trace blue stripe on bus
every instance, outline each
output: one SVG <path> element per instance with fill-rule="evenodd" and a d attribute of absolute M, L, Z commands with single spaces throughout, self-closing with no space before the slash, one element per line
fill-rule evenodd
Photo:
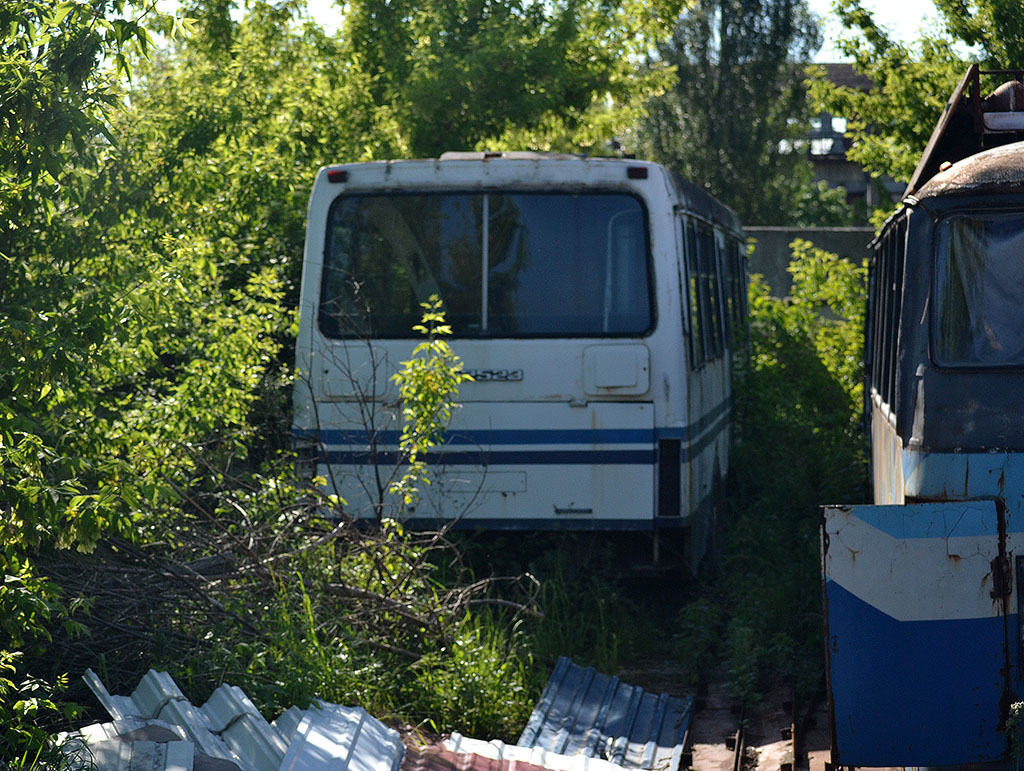
<path fill-rule="evenodd" d="M 505 430 L 458 430 L 446 435 L 445 445 L 526 445 L 549 444 L 640 444 L 651 445 L 655 435 L 654 429 L 509 429 Z M 368 443 L 372 436 L 379 444 L 398 444 L 400 431 L 383 431 L 372 434 L 364 431 L 323 430 L 318 437 L 315 431 L 302 432 L 303 438 L 318 439 L 328 445 L 356 445 Z"/>
<path fill-rule="evenodd" d="M 471 530 L 478 529 L 512 531 L 607 531 L 626 532 L 630 531 L 649 532 L 658 528 L 658 524 L 649 517 L 628 519 L 608 519 L 589 517 L 568 517 L 520 518 L 463 517 L 454 522 L 453 529 L 460 530 Z M 403 525 L 409 529 L 435 529 L 451 521 L 431 518 L 418 518 L 402 519 Z"/>
<path fill-rule="evenodd" d="M 425 460 L 429 464 L 452 466 L 458 465 L 653 465 L 657 457 L 654 450 L 609 450 L 495 451 L 483 450 L 475 452 L 442 452 L 428 453 Z M 320 462 L 349 465 L 396 464 L 401 460 L 395 451 L 378 451 L 375 456 L 368 450 L 329 450 L 320 456 Z"/>
<path fill-rule="evenodd" d="M 728 417 L 732 400 L 724 400 L 690 426 L 626 429 L 512 429 L 490 430 L 485 429 L 457 430 L 446 437 L 445 444 L 457 445 L 574 444 L 650 444 L 659 439 L 676 439 L 685 441 L 693 435 L 699 436 L 712 427 L 719 430 L 723 418 Z M 314 429 L 293 428 L 293 435 L 297 438 L 310 439 L 329 445 L 354 445 L 367 444 L 372 437 L 379 445 L 398 444 L 401 431 L 393 430 L 371 432 L 360 430 L 342 430 L 328 429 L 318 432 Z"/>

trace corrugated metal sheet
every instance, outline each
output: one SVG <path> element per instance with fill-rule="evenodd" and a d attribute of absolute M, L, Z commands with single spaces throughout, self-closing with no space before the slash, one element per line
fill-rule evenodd
<path fill-rule="evenodd" d="M 140 682 L 131 696 L 131 700 L 135 703 L 141 716 L 147 718 L 156 718 L 165 705 L 173 701 L 180 701 L 187 702 L 187 699 L 167 672 L 160 672 L 150 669 Z"/>
<path fill-rule="evenodd" d="M 365 710 L 320 702 L 305 711 L 294 706 L 286 711 L 270 725 L 243 691 L 235 686 L 221 685 L 201 708 L 192 705 L 167 673 L 150 670 L 130 697 L 112 696 L 95 673 L 89 670 L 83 678 L 115 721 L 82 729 L 67 743 L 69 754 L 74 750 L 75 771 L 225 771 L 277 771 L 285 769 L 305 771 L 398 771 L 404 751 L 400 735 L 369 715 Z M 184 750 L 171 744 L 188 744 L 189 753 Z"/>
<path fill-rule="evenodd" d="M 277 771 L 288 748 L 287 743 L 273 726 L 269 724 L 244 692 L 236 686 L 221 684 L 202 707 L 202 711 L 210 722 L 211 729 L 220 736 L 235 753 L 258 771 Z"/>
<path fill-rule="evenodd" d="M 499 740 L 486 741 L 464 737 L 454 732 L 444 743 L 445 749 L 462 754 L 472 754 L 513 763 L 534 765 L 552 771 L 623 771 L 622 767 L 603 759 L 584 755 L 565 755 L 551 752 L 541 747 L 525 747 L 507 744 Z"/>
<path fill-rule="evenodd" d="M 194 755 L 194 745 L 190 742 L 181 740 L 168 742 L 139 741 L 129 742 L 114 739 L 89 745 L 87 754 L 79 757 L 82 762 L 80 768 L 85 769 L 94 764 L 95 768 L 113 771 L 193 771 Z"/>
<path fill-rule="evenodd" d="M 130 741 L 141 740 L 163 742 L 187 739 L 185 733 L 181 727 L 156 720 L 149 720 L 133 717 L 106 723 L 89 725 L 71 733 L 59 735 L 61 745 L 69 739 L 81 744 L 94 743 L 118 738 Z"/>
<path fill-rule="evenodd" d="M 160 713 L 160 718 L 169 723 L 180 726 L 184 729 L 188 737 L 204 755 L 232 762 L 249 771 L 249 765 L 242 763 L 238 755 L 231 750 L 224 740 L 212 731 L 208 716 L 199 708 L 187 701 L 176 700 L 167 703 Z"/>
<path fill-rule="evenodd" d="M 587 756 L 601 758 L 628 769 L 656 769 L 660 771 L 678 771 L 683 747 L 692 714 L 693 697 L 680 698 L 648 693 L 641 688 L 622 683 L 618 678 L 597 673 L 594 668 L 582 668 L 563 656 L 558 662 L 518 742 L 518 746 L 542 748 L 558 754 Z"/>
<path fill-rule="evenodd" d="M 347 708 L 324 703 L 320 708 L 312 708 L 304 712 L 280 766 L 280 771 L 317 771 L 328 768 L 332 771 L 398 771 L 402 760 L 404 748 L 399 734 L 371 716 L 363 708 Z"/>
<path fill-rule="evenodd" d="M 130 697 L 118 696 L 112 696 L 108 691 L 96 673 L 87 668 L 82 678 L 101 704 L 115 721 L 123 721 L 130 718 L 142 718 L 137 706 Z"/>
<path fill-rule="evenodd" d="M 58 737 L 58 743 L 67 761 L 67 768 L 73 771 L 92 771 L 99 768 L 108 771 L 194 771 L 195 746 L 184 738 L 184 732 L 178 727 L 165 724 L 160 721 L 137 718 L 128 718 L 108 723 L 90 725 L 70 734 L 63 734 Z"/>
<path fill-rule="evenodd" d="M 285 741 L 289 742 L 297 729 L 306 711 L 296 706 L 292 706 L 283 712 L 272 724 Z"/>

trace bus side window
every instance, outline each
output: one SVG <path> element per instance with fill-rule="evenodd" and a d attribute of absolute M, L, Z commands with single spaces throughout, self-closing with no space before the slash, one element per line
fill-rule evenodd
<path fill-rule="evenodd" d="M 689 345 L 691 365 L 693 369 L 699 368 L 705 362 L 705 351 L 702 322 L 700 310 L 702 304 L 700 300 L 697 233 L 695 223 L 691 221 L 683 221 L 684 238 L 686 257 L 686 279 L 690 324 L 690 336 Z"/>
<path fill-rule="evenodd" d="M 698 230 L 698 259 L 700 270 L 700 286 L 702 325 L 705 333 L 705 349 L 707 359 L 712 360 L 719 358 L 723 353 L 721 318 L 719 310 L 719 302 L 714 233 L 709 227 L 701 225 Z"/>
<path fill-rule="evenodd" d="M 748 322 L 746 270 L 742 245 L 739 240 L 730 238 L 728 243 L 729 247 L 729 254 L 728 258 L 732 266 L 730 295 L 733 299 L 732 313 L 734 329 L 746 331 Z"/>
<path fill-rule="evenodd" d="M 898 367 L 899 334 L 901 325 L 904 275 L 905 271 L 905 246 L 906 218 L 898 222 L 892 242 L 892 279 L 891 283 L 892 299 L 890 312 L 889 325 L 891 329 L 890 354 L 891 367 L 889 373 L 888 390 L 889 402 L 895 412 L 897 405 L 896 375 Z"/>
<path fill-rule="evenodd" d="M 722 344 L 723 352 L 733 340 L 733 306 L 734 302 L 732 294 L 733 282 L 733 269 L 730 259 L 727 238 L 724 232 L 716 230 L 715 235 L 716 256 L 715 265 L 719 280 L 720 300 L 721 304 L 720 311 L 722 330 Z"/>
<path fill-rule="evenodd" d="M 888 230 L 876 246 L 870 286 L 871 298 L 871 326 L 869 332 L 871 346 L 870 385 L 881 401 L 893 411 L 896 407 L 896 378 L 898 342 L 902 302 L 906 223 L 904 219 Z"/>
<path fill-rule="evenodd" d="M 616 213 L 609 218 L 606 252 L 602 316 L 602 331 L 641 327 L 648 322 L 648 283 L 646 275 L 637 268 L 646 266 L 647 247 L 642 212 L 631 208 Z"/>
<path fill-rule="evenodd" d="M 872 273 L 872 287 L 873 291 L 872 304 L 872 320 L 873 324 L 872 333 L 872 350 L 871 389 L 884 402 L 884 388 L 882 384 L 885 380 L 884 365 L 884 343 L 886 332 L 884 327 L 885 275 L 886 268 L 885 249 L 885 239 L 876 246 L 873 258 Z"/>

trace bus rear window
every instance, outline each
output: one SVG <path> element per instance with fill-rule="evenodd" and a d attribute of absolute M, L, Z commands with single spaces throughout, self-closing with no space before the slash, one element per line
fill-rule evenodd
<path fill-rule="evenodd" d="M 977 367 L 1024 366 L 1024 326 L 1021 322 L 1021 301 L 1024 296 L 1024 213 L 994 213 L 951 216 L 940 223 L 937 242 L 936 279 L 937 314 L 932 328 L 935 357 L 938 365 Z"/>
<path fill-rule="evenodd" d="M 319 314 L 319 327 L 327 337 L 413 337 L 412 326 L 420 320 L 420 304 L 436 293 L 442 299 L 455 337 L 614 336 L 643 334 L 651 325 L 646 212 L 638 199 L 625 193 L 475 193 L 344 195 L 335 200 L 329 215 Z"/>

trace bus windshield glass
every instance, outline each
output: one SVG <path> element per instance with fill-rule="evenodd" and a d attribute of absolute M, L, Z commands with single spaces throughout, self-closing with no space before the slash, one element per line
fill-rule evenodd
<path fill-rule="evenodd" d="M 646 212 L 640 200 L 632 195 L 608 192 L 538 193 L 458 193 L 341 195 L 330 208 L 320 300 L 319 327 L 327 337 L 406 338 L 416 336 L 411 327 L 420 322 L 420 304 L 436 293 L 443 301 L 447 319 L 456 337 L 544 337 L 641 335 L 652 326 Z"/>
<path fill-rule="evenodd" d="M 933 347 L 938 365 L 976 367 L 1024 366 L 1024 326 L 1021 322 L 1024 299 L 1024 213 L 976 213 L 952 216 L 940 222 L 937 241 L 936 280 L 937 317 L 933 328 Z"/>

